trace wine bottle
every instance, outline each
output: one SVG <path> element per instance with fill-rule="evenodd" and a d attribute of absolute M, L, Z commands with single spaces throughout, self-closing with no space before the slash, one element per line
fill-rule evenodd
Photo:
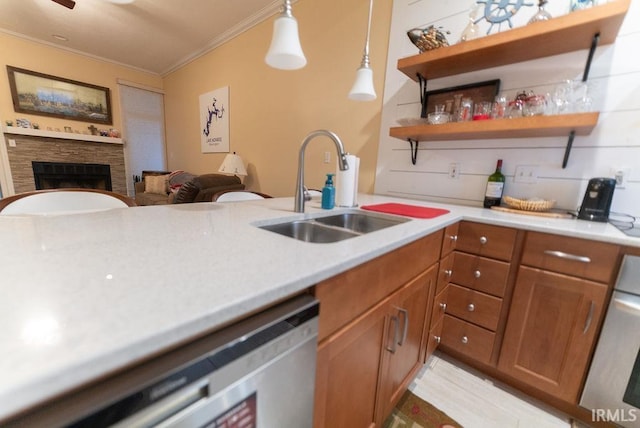
<path fill-rule="evenodd" d="M 488 177 L 484 200 L 484 208 L 490 208 L 493 206 L 499 206 L 502 198 L 504 187 L 505 178 L 501 171 L 502 165 L 502 159 L 497 160 L 497 164 L 495 172 Z"/>

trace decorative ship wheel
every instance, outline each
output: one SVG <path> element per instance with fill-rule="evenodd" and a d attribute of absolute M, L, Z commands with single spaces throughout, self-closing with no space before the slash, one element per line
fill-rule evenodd
<path fill-rule="evenodd" d="M 476 4 L 485 4 L 483 16 L 475 21 L 476 24 L 483 19 L 484 19 L 491 24 L 487 32 L 488 35 L 493 28 L 494 25 L 498 24 L 498 28 L 503 22 L 508 21 L 509 28 L 513 28 L 513 24 L 510 19 L 517 13 L 522 6 L 533 6 L 533 3 L 529 3 L 524 0 L 477 0 Z"/>

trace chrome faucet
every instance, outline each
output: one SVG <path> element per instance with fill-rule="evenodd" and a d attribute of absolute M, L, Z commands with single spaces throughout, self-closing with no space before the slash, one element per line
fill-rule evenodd
<path fill-rule="evenodd" d="M 300 213 L 304 212 L 305 201 L 310 200 L 308 195 L 305 196 L 304 187 L 304 167 L 305 151 L 306 147 L 311 140 L 318 136 L 325 136 L 331 139 L 335 144 L 338 155 L 339 168 L 343 171 L 349 169 L 343 144 L 338 136 L 333 132 L 325 130 L 316 130 L 307 135 L 303 141 L 299 151 L 297 179 L 296 186 L 294 211 Z"/>

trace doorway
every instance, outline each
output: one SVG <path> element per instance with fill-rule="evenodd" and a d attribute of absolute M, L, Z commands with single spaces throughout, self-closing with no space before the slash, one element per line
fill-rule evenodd
<path fill-rule="evenodd" d="M 125 162 L 127 174 L 127 192 L 130 197 L 135 197 L 134 185 L 137 178 L 142 176 L 142 171 L 149 170 L 166 170 L 167 166 L 164 118 L 164 96 L 162 90 L 158 89 L 142 87 L 133 83 L 118 81 L 119 89 L 123 129 L 123 136 L 125 140 Z"/>

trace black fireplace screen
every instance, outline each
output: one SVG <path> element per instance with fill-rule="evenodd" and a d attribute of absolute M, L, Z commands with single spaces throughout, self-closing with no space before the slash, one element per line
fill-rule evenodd
<path fill-rule="evenodd" d="M 32 165 L 34 176 L 36 189 L 75 188 L 84 188 L 99 189 L 111 191 L 112 189 L 110 166 L 106 164 L 66 163 L 56 162 L 39 162 L 33 161 Z"/>

